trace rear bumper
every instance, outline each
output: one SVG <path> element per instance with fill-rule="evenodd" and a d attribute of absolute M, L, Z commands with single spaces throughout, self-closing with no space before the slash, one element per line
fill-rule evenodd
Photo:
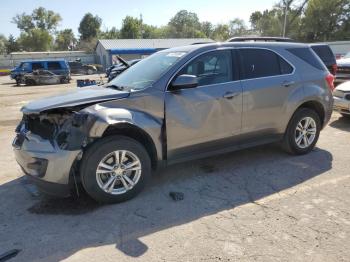
<path fill-rule="evenodd" d="M 16 143 L 17 136 L 13 144 L 13 148 L 16 160 L 24 172 L 38 187 L 42 191 L 49 194 L 59 196 L 65 196 L 69 195 L 70 182 L 70 174 L 72 166 L 77 158 L 77 157 L 81 150 L 73 151 L 62 150 L 56 146 L 51 144 L 50 141 L 44 140 L 38 136 L 31 134 L 26 134 L 24 139 L 20 143 Z"/>

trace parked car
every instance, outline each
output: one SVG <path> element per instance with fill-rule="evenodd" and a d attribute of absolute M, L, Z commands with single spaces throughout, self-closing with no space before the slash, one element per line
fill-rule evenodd
<path fill-rule="evenodd" d="M 27 85 L 41 85 L 41 84 L 45 85 L 54 84 L 67 83 L 70 81 L 69 77 L 62 75 L 57 75 L 49 71 L 45 70 L 37 70 L 30 73 L 28 73 L 23 76 L 23 80 L 22 81 Z"/>
<path fill-rule="evenodd" d="M 350 118 L 350 81 L 348 81 L 341 84 L 336 87 L 333 93 L 334 101 L 334 109 L 344 116 Z"/>
<path fill-rule="evenodd" d="M 140 192 L 150 177 L 153 170 L 160 166 L 273 142 L 280 142 L 286 151 L 294 155 L 306 154 L 314 148 L 321 130 L 329 121 L 333 107 L 332 89 L 334 77 L 308 45 L 298 43 L 236 42 L 193 45 L 163 50 L 144 59 L 104 86 L 87 87 L 65 94 L 31 102 L 22 108 L 23 118 L 17 127 L 13 145 L 16 159 L 24 172 L 46 193 L 68 196 L 79 182 L 88 194 L 98 201 L 112 203 L 128 200 Z"/>
<path fill-rule="evenodd" d="M 84 74 L 89 75 L 97 73 L 98 70 L 97 69 L 94 65 L 84 64 L 82 62 L 78 61 L 72 61 L 68 62 L 70 69 L 71 73 L 76 74 Z"/>
<path fill-rule="evenodd" d="M 62 75 L 66 77 L 70 78 L 70 72 L 69 67 L 66 61 L 64 60 L 28 60 L 20 63 L 18 66 L 11 70 L 11 78 L 16 80 L 16 81 L 18 85 L 20 81 L 22 76 L 28 73 L 31 73 L 36 70 L 47 70 L 57 75 Z"/>
<path fill-rule="evenodd" d="M 333 52 L 329 46 L 330 45 L 324 44 L 312 44 L 310 45 L 313 50 L 320 58 L 326 66 L 330 72 L 331 73 L 335 76 L 337 71 L 337 63 L 336 58 Z"/>
<path fill-rule="evenodd" d="M 108 82 L 112 81 L 114 78 L 123 72 L 130 67 L 134 65 L 140 61 L 142 60 L 140 59 L 134 59 L 136 60 L 131 60 L 127 62 L 127 65 L 122 64 L 113 68 L 109 74 L 108 78 Z"/>
<path fill-rule="evenodd" d="M 336 82 L 339 83 L 345 82 L 350 80 L 350 52 L 349 52 L 342 58 L 338 60 L 337 61 L 338 68 L 337 69 L 336 78 Z"/>

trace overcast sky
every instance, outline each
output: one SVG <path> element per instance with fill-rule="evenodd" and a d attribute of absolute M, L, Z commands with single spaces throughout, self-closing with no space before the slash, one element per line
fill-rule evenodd
<path fill-rule="evenodd" d="M 197 13 L 199 17 L 200 21 L 209 21 L 215 24 L 220 23 L 225 23 L 237 17 L 242 19 L 249 23 L 249 18 L 251 13 L 258 10 L 261 11 L 271 8 L 278 0 L 171 0 L 152 1 L 140 0 L 61 0 L 20 0 L 12 1 L 1 1 L 0 8 L 1 13 L 0 18 L 0 34 L 18 36 L 20 32 L 17 28 L 11 21 L 15 15 L 23 12 L 30 13 L 35 8 L 42 6 L 47 9 L 57 12 L 61 15 L 62 21 L 58 29 L 72 28 L 76 34 L 81 19 L 85 13 L 90 12 L 101 17 L 103 21 L 102 29 L 104 30 L 113 26 L 120 28 L 122 19 L 127 15 L 138 16 L 142 14 L 145 23 L 153 25 L 165 25 L 176 12 L 183 9 Z"/>

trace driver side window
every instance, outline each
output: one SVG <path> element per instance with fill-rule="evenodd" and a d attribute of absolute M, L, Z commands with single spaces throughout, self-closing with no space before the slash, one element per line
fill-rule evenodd
<path fill-rule="evenodd" d="M 180 71 L 178 75 L 188 74 L 197 76 L 198 80 L 198 86 L 202 86 L 223 83 L 232 81 L 232 66 L 231 51 L 227 50 L 223 50 L 221 51 L 215 51 L 204 54 L 198 57 L 192 61 Z"/>

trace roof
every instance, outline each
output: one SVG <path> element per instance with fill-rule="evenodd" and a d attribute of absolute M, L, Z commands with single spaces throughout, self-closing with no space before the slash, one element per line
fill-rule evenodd
<path fill-rule="evenodd" d="M 179 39 L 104 39 L 98 40 L 98 44 L 101 44 L 105 50 L 118 49 L 143 49 L 147 48 L 152 49 L 162 49 L 175 47 L 189 45 L 197 43 L 201 43 L 214 42 L 213 40 L 204 38 L 183 38 Z"/>

